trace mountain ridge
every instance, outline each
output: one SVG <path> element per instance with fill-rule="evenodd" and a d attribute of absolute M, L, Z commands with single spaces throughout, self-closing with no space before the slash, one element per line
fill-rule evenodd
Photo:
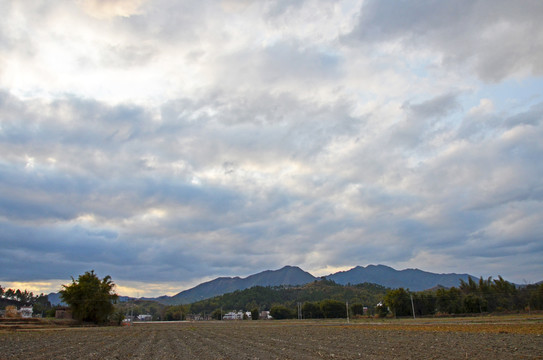
<path fill-rule="evenodd" d="M 336 272 L 326 276 L 316 277 L 296 266 L 287 265 L 277 270 L 266 270 L 243 278 L 238 276 L 232 277 L 220 277 L 200 284 L 194 287 L 180 292 L 172 296 L 165 295 L 157 297 L 140 298 L 144 300 L 152 300 L 168 305 L 187 304 L 255 286 L 260 286 L 303 285 L 321 279 L 331 280 L 341 285 L 352 284 L 372 283 L 391 288 L 403 287 L 412 291 L 420 291 L 438 287 L 445 287 L 460 286 L 460 280 L 466 281 L 470 278 L 478 280 L 475 276 L 468 274 L 446 273 L 433 273 L 417 269 L 410 269 L 398 270 L 385 265 L 376 265 L 370 264 L 365 267 L 361 266 L 355 266 L 349 270 Z M 51 293 L 50 298 L 55 299 L 52 303 L 60 300 L 57 294 Z"/>
<path fill-rule="evenodd" d="M 173 296 L 163 296 L 156 298 L 146 298 L 155 300 L 165 304 L 186 304 L 220 295 L 238 290 L 243 290 L 255 286 L 304 285 L 317 279 L 316 277 L 298 267 L 287 265 L 280 269 L 276 270 L 266 270 L 243 278 L 237 277 L 220 277 L 213 280 L 202 283 L 190 289 L 184 290 Z"/>
<path fill-rule="evenodd" d="M 446 273 L 433 273 L 417 269 L 411 269 L 397 270 L 391 267 L 384 265 L 370 265 L 365 267 L 358 266 L 346 271 L 341 271 L 327 276 L 326 278 L 340 284 L 345 285 L 349 283 L 356 284 L 366 282 L 374 283 L 391 288 L 398 288 L 402 287 L 414 291 L 422 291 L 439 285 L 446 287 L 458 286 L 462 280 L 467 282 L 470 277 L 475 280 L 478 278 L 468 274 Z"/>
<path fill-rule="evenodd" d="M 460 279 L 467 282 L 470 277 L 477 280 L 474 276 L 467 274 L 445 273 L 441 274 L 433 273 L 417 269 L 410 269 L 398 270 L 385 265 L 376 265 L 370 264 L 365 267 L 361 266 L 356 266 L 349 270 L 335 273 L 321 277 L 316 277 L 296 266 L 287 265 L 280 269 L 263 271 L 243 278 L 237 277 L 220 277 L 203 283 L 172 296 L 163 296 L 156 298 L 145 298 L 149 300 L 155 300 L 168 305 L 186 304 L 221 295 L 238 290 L 243 290 L 255 286 L 305 285 L 310 282 L 323 278 L 330 280 L 342 285 L 351 284 L 372 283 L 391 288 L 397 288 L 401 287 L 415 291 L 420 291 L 439 286 L 444 287 L 460 286 Z"/>

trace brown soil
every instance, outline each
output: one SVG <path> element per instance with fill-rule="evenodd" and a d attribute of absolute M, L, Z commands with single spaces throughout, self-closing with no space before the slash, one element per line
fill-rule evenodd
<path fill-rule="evenodd" d="M 0 330 L 0 359 L 38 359 L 386 359 L 543 359 L 543 317 L 530 318 L 499 318 L 476 320 L 459 319 L 449 320 L 404 320 L 370 321 L 347 324 L 339 322 L 311 321 L 260 321 L 143 323 L 125 327 L 55 328 Z"/>
<path fill-rule="evenodd" d="M 27 330 L 36 329 L 53 328 L 68 327 L 73 326 L 78 324 L 75 320 L 57 319 L 24 318 L 0 318 L 0 331 L 5 330 L 13 331 L 18 330 Z"/>

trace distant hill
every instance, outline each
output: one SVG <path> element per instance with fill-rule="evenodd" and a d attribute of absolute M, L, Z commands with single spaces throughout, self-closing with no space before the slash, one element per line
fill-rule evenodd
<path fill-rule="evenodd" d="M 365 267 L 358 266 L 350 270 L 332 274 L 326 277 L 328 279 L 340 284 L 357 284 L 366 282 L 378 284 L 390 288 L 397 288 L 401 287 L 415 291 L 420 291 L 433 288 L 439 285 L 446 287 L 458 287 L 461 279 L 467 282 L 470 276 L 475 280 L 478 279 L 468 274 L 458 274 L 454 273 L 444 274 L 438 274 L 415 269 L 396 270 L 390 267 L 383 265 L 369 265 Z"/>
<path fill-rule="evenodd" d="M 270 287 L 285 285 L 304 285 L 320 279 L 298 267 L 292 266 L 286 266 L 278 270 L 267 270 L 244 278 L 236 277 L 222 277 L 200 284 L 193 288 L 181 292 L 173 296 L 163 296 L 156 298 L 141 298 L 145 300 L 152 300 L 168 305 L 188 304 L 240 290 L 248 289 L 255 286 Z M 447 274 L 438 274 L 415 269 L 396 270 L 384 265 L 370 265 L 366 267 L 358 266 L 346 271 L 339 272 L 323 277 L 340 285 L 369 283 L 380 285 L 389 288 L 397 288 L 401 287 L 415 291 L 420 291 L 440 287 L 458 287 L 461 279 L 467 282 L 469 277 L 479 280 L 472 275 L 451 273 Z M 49 293 L 48 298 L 52 305 L 66 305 L 61 301 L 59 293 Z M 134 298 L 119 296 L 119 302 L 132 300 Z"/>
<path fill-rule="evenodd" d="M 49 293 L 48 296 L 48 301 L 52 304 L 50 305 L 55 306 L 59 305 L 62 306 L 66 306 L 68 305 L 61 301 L 60 293 Z"/>
<path fill-rule="evenodd" d="M 299 286 L 289 286 L 267 287 L 257 286 L 192 303 L 189 310 L 194 313 L 210 313 L 219 307 L 226 309 L 246 309 L 248 303 L 261 309 L 270 309 L 273 304 L 281 304 L 290 308 L 296 307 L 296 303 L 313 302 L 317 302 L 329 299 L 337 300 L 343 302 L 348 301 L 350 304 L 359 303 L 373 308 L 377 303 L 383 299 L 388 289 L 379 285 L 366 283 L 348 286 L 341 285 L 328 280 L 318 280 Z"/>
<path fill-rule="evenodd" d="M 304 271 L 298 267 L 286 266 L 278 270 L 269 270 L 249 276 L 245 278 L 235 277 L 220 277 L 214 280 L 200 284 L 193 288 L 181 292 L 173 296 L 163 296 L 153 300 L 166 304 L 186 304 L 191 303 L 238 290 L 244 290 L 255 286 L 259 286 L 304 285 L 317 279 L 314 276 Z"/>
<path fill-rule="evenodd" d="M 164 296 L 151 299 L 168 305 L 179 304 L 187 304 L 240 290 L 247 289 L 256 286 L 302 285 L 318 280 L 314 276 L 298 267 L 286 266 L 278 270 L 261 272 L 244 278 L 236 277 L 221 277 L 201 284 L 172 296 Z M 384 265 L 369 265 L 365 267 L 358 266 L 348 271 L 339 272 L 324 277 L 341 285 L 352 284 L 373 283 L 389 288 L 397 288 L 401 287 L 415 291 L 420 291 L 437 287 L 459 287 L 460 279 L 467 281 L 470 276 L 476 281 L 476 278 L 468 274 L 438 274 L 415 269 L 397 270 Z"/>

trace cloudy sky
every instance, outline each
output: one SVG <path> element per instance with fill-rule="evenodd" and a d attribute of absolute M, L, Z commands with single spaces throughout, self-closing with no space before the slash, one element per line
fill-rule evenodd
<path fill-rule="evenodd" d="M 250 0 L 104 0 L 20 1 L 0 0 L 0 187 L 0 284 L 47 292 L 59 290 L 59 285 L 93 268 L 100 276 L 111 275 L 122 294 L 145 296 L 172 294 L 218 276 L 245 276 L 261 271 L 294 264 L 318 276 L 367 264 L 497 277 L 520 283 L 543 281 L 543 1 L 534 1 Z"/>

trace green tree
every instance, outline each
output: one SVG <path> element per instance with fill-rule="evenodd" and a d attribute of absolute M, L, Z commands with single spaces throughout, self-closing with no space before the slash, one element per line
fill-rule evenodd
<path fill-rule="evenodd" d="M 293 318 L 294 316 L 293 312 L 288 308 L 282 305 L 273 305 L 270 310 L 270 314 L 273 318 L 278 320 L 283 319 Z"/>
<path fill-rule="evenodd" d="M 419 316 L 427 315 L 431 315 L 435 314 L 436 306 L 436 293 L 429 291 L 423 291 L 421 292 L 413 293 L 413 302 L 415 310 L 416 315 Z"/>
<path fill-rule="evenodd" d="M 74 318 L 80 321 L 84 321 L 96 323 L 104 323 L 113 312 L 115 308 L 113 304 L 119 296 L 113 292 L 115 285 L 112 281 L 109 275 L 100 280 L 93 270 L 90 272 L 86 272 L 76 280 L 72 276 L 72 284 L 68 285 L 63 285 L 63 290 L 60 291 L 61 297 L 64 302 L 70 306 Z"/>
<path fill-rule="evenodd" d="M 483 312 L 483 309 L 487 310 L 486 309 L 486 304 L 483 304 L 483 300 L 481 297 L 471 294 L 469 294 L 464 297 L 463 304 L 464 311 L 467 313 L 474 313 Z"/>
<path fill-rule="evenodd" d="M 409 292 L 402 288 L 397 289 L 388 291 L 385 297 L 385 303 L 391 310 L 394 316 L 407 316 L 412 315 L 411 305 Z"/>
<path fill-rule="evenodd" d="M 438 311 L 442 313 L 454 314 L 463 313 L 462 293 L 459 289 L 455 287 L 451 287 L 450 289 L 438 289 L 436 293 L 436 306 Z"/>
<path fill-rule="evenodd" d="M 534 285 L 530 287 L 531 293 L 529 300 L 529 305 L 531 309 L 538 310 L 543 310 L 543 283 L 540 284 L 536 286 Z"/>
<path fill-rule="evenodd" d="M 216 309 L 211 313 L 211 315 L 212 319 L 217 320 L 222 320 L 222 318 L 224 314 L 221 310 L 220 308 Z"/>
<path fill-rule="evenodd" d="M 5 289 L 4 296 L 6 299 L 10 299 L 13 300 L 15 295 L 15 291 L 12 289 L 10 288 L 6 290 Z"/>
<path fill-rule="evenodd" d="M 254 320 L 258 320 L 259 318 L 260 312 L 259 314 L 259 309 L 255 307 L 251 311 L 251 319 Z"/>
<path fill-rule="evenodd" d="M 350 306 L 350 310 L 354 316 L 359 315 L 363 315 L 364 311 L 364 305 L 361 303 L 355 303 Z"/>
<path fill-rule="evenodd" d="M 340 301 L 334 300 L 325 300 L 321 302 L 321 309 L 323 314 L 325 318 L 346 318 L 346 304 Z"/>
<path fill-rule="evenodd" d="M 380 302 L 376 305 L 375 310 L 376 314 L 381 318 L 386 317 L 389 311 L 387 306 L 381 302 Z"/>
<path fill-rule="evenodd" d="M 33 309 L 34 313 L 39 314 L 45 315 L 45 312 L 51 308 L 51 305 L 48 299 L 47 295 L 41 294 L 40 295 L 35 297 L 33 300 Z"/>
<path fill-rule="evenodd" d="M 117 325 L 121 325 L 122 321 L 124 320 L 125 316 L 124 312 L 120 310 L 117 311 L 113 313 L 112 319 Z"/>
<path fill-rule="evenodd" d="M 496 301 L 496 308 L 493 310 L 502 311 L 507 310 L 511 310 L 515 308 L 515 298 L 517 293 L 515 285 L 505 280 L 500 276 L 498 276 L 498 279 L 493 280 L 492 289 L 493 294 Z"/>
<path fill-rule="evenodd" d="M 302 306 L 302 315 L 304 319 L 317 318 L 323 318 L 324 316 L 318 303 L 310 302 L 305 302 Z"/>
<path fill-rule="evenodd" d="M 176 305 L 168 307 L 165 313 L 165 320 L 170 321 L 176 321 L 185 320 L 187 311 L 184 305 Z"/>

